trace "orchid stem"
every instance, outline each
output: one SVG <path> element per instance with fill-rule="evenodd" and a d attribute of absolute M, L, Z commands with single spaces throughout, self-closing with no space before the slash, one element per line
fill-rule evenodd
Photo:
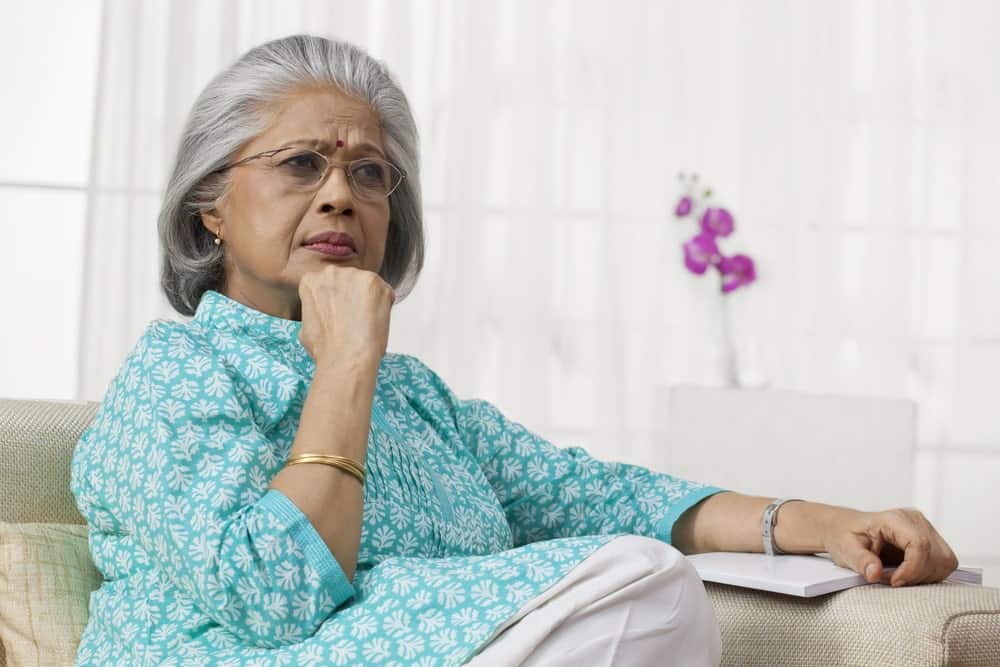
<path fill-rule="evenodd" d="M 721 299 L 723 342 L 725 362 L 726 384 L 731 387 L 740 387 L 740 380 L 738 370 L 738 363 L 736 350 L 732 335 L 731 324 L 728 301 L 725 294 L 721 294 Z"/>

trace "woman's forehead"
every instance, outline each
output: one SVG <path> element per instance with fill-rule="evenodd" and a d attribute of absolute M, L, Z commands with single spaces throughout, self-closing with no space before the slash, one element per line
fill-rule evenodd
<path fill-rule="evenodd" d="M 258 137 L 274 142 L 285 143 L 302 140 L 318 140 L 334 144 L 338 138 L 348 145 L 364 142 L 382 146 L 382 130 L 380 120 L 374 110 L 364 101 L 331 88 L 317 89 L 313 88 L 293 93 L 280 103 L 268 128 Z"/>

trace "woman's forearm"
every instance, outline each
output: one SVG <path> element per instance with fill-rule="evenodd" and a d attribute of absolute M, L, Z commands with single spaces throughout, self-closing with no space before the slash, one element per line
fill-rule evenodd
<path fill-rule="evenodd" d="M 346 456 L 364 465 L 378 365 L 363 364 L 359 366 L 329 365 L 317 367 L 301 413 L 298 429 L 290 454 L 319 453 Z M 353 580 L 360 540 L 363 508 L 363 488 L 356 478 L 343 470 L 324 464 L 299 464 L 282 468 L 268 486 L 281 491 L 308 517 L 349 579 Z"/>
<path fill-rule="evenodd" d="M 685 512 L 675 524 L 672 533 L 672 542 L 677 549 L 686 554 L 716 551 L 763 552 L 761 522 L 764 510 L 774 498 L 745 495 L 733 492 L 722 492 L 711 496 Z M 789 553 L 814 553 L 824 551 L 823 539 L 830 516 L 837 507 L 820 503 L 795 501 L 783 504 L 778 511 L 774 534 L 775 543 L 783 551 Z"/>

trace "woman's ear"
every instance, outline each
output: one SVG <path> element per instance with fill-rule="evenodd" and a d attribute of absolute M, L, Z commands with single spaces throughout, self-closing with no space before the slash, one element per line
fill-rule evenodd
<path fill-rule="evenodd" d="M 213 208 L 207 211 L 203 211 L 201 214 L 202 225 L 214 236 L 222 236 L 222 226 L 223 220 L 218 214 L 218 210 Z"/>

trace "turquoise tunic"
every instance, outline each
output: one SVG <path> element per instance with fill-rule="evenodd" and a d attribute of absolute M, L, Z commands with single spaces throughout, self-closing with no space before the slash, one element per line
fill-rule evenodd
<path fill-rule="evenodd" d="M 298 338 L 301 323 L 264 314 L 214 291 L 208 291 L 190 322 L 152 321 L 110 385 L 95 420 L 82 435 L 72 458 L 71 488 L 90 529 L 90 552 L 105 581 L 90 597 L 89 619 L 76 656 L 78 665 L 458 665 L 470 658 L 505 620 L 617 534 L 641 534 L 669 542 L 672 526 L 683 511 L 720 489 L 626 464 L 597 461 L 580 448 L 559 448 L 506 417 L 487 401 L 458 399 L 433 371 L 412 355 L 386 354 L 378 370 L 367 453 L 362 536 L 356 574 L 350 581 L 307 518 L 285 494 L 267 487 L 289 454 L 315 365 Z"/>

